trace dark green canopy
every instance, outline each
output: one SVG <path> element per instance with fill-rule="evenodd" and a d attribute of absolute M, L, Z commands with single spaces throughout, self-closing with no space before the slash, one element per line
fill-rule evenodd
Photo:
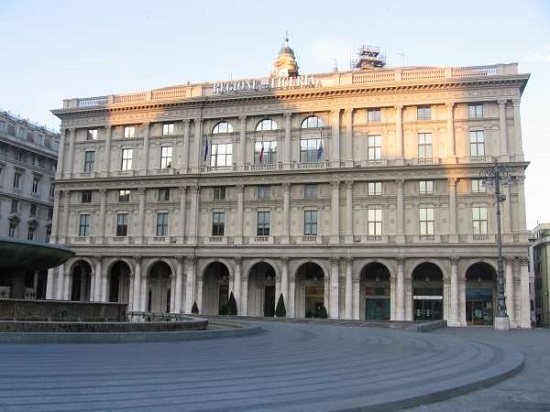
<path fill-rule="evenodd" d="M 7 270 L 25 270 L 40 271 L 55 267 L 63 263 L 76 253 L 64 247 L 57 245 L 23 240 L 4 237 L 0 237 L 0 271 Z"/>

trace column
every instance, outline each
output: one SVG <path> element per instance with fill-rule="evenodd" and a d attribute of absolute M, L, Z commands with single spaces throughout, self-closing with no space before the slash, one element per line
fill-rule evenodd
<path fill-rule="evenodd" d="M 46 297 L 47 300 L 55 299 L 56 293 L 55 289 L 56 281 L 56 274 L 57 268 L 49 268 L 48 271 L 47 276 Z"/>
<path fill-rule="evenodd" d="M 514 219 L 515 227 L 522 231 L 526 228 L 527 223 L 526 222 L 525 195 L 525 188 L 524 184 L 525 180 L 525 176 L 518 176 L 515 180 L 517 187 L 518 199 L 516 208 L 515 213 L 516 219 Z"/>
<path fill-rule="evenodd" d="M 353 243 L 353 181 L 348 181 L 345 183 L 346 189 L 346 217 L 345 238 L 345 243 Z"/>
<path fill-rule="evenodd" d="M 194 186 L 190 188 L 191 194 L 191 199 L 189 219 L 190 219 L 188 226 L 187 224 L 189 234 L 188 241 L 189 243 L 193 244 L 197 243 L 198 216 L 199 206 L 199 196 L 200 186 Z"/>
<path fill-rule="evenodd" d="M 191 313 L 192 311 L 193 304 L 195 301 L 195 282 L 196 276 L 195 272 L 196 258 L 194 257 L 186 257 L 185 262 L 186 277 L 185 292 L 185 300 L 184 313 Z M 199 312 L 201 309 L 199 306 Z"/>
<path fill-rule="evenodd" d="M 148 284 L 147 273 L 146 271 L 142 273 L 141 282 L 140 299 L 139 297 L 140 302 L 140 306 L 139 311 L 144 312 L 148 311 L 148 303 L 149 303 L 147 298 Z"/>
<path fill-rule="evenodd" d="M 74 152 L 75 134 L 75 130 L 74 128 L 70 128 L 69 130 L 68 128 L 69 134 L 69 148 L 67 166 L 66 170 L 68 175 L 69 176 L 65 176 L 65 178 L 72 178 L 74 163 Z"/>
<path fill-rule="evenodd" d="M 101 273 L 100 280 L 101 278 L 101 294 L 100 301 L 102 302 L 106 302 L 108 301 L 107 290 L 107 277 L 106 273 Z"/>
<path fill-rule="evenodd" d="M 329 299 L 330 308 L 329 317 L 332 319 L 339 319 L 339 258 L 332 258 L 331 261 L 330 286 L 330 301 Z"/>
<path fill-rule="evenodd" d="M 457 178 L 448 178 L 449 190 L 449 240 L 452 244 L 458 242 L 457 223 L 457 204 L 456 200 Z"/>
<path fill-rule="evenodd" d="M 531 328 L 530 309 L 529 277 L 528 266 L 528 259 L 520 258 L 519 264 L 520 266 L 520 294 L 521 292 L 520 304 L 521 306 L 519 311 L 521 318 L 518 322 L 519 326 L 522 328 L 528 329 Z"/>
<path fill-rule="evenodd" d="M 397 190 L 397 199 L 396 215 L 397 213 L 396 220 L 397 227 L 396 234 L 396 243 L 405 243 L 404 216 L 404 179 L 396 179 Z"/>
<path fill-rule="evenodd" d="M 59 243 L 60 224 L 59 215 L 60 215 L 61 195 L 62 192 L 58 190 L 55 190 L 54 195 L 54 207 L 52 219 L 52 223 L 51 242 L 54 243 Z"/>
<path fill-rule="evenodd" d="M 332 193 L 331 196 L 331 225 L 330 244 L 337 244 L 340 242 L 339 229 L 340 205 L 340 201 L 339 200 L 340 196 L 339 191 L 340 183 L 339 181 L 331 182 Z"/>
<path fill-rule="evenodd" d="M 55 294 L 52 298 L 55 299 L 59 300 L 63 300 L 65 289 L 64 291 L 65 285 L 65 273 L 66 269 L 65 264 L 61 265 L 57 268 L 57 282 Z"/>
<path fill-rule="evenodd" d="M 458 313 L 460 304 L 459 295 L 458 279 L 457 262 L 457 258 L 453 257 L 450 259 L 451 267 L 450 292 L 450 313 L 449 326 L 460 326 L 458 319 Z"/>
<path fill-rule="evenodd" d="M 501 192 L 506 196 L 506 200 L 502 204 L 503 226 L 503 239 L 507 239 L 504 241 L 512 241 L 511 237 L 516 228 L 512 228 L 512 223 L 514 220 L 512 214 L 511 194 L 510 187 L 511 183 L 506 185 L 502 185 L 500 188 Z M 526 226 L 521 226 L 520 230 L 525 227 Z"/>
<path fill-rule="evenodd" d="M 181 242 L 184 243 L 186 242 L 186 214 L 187 192 L 187 186 L 181 186 L 180 189 L 180 226 Z"/>
<path fill-rule="evenodd" d="M 63 230 L 62 234 L 65 235 L 60 238 L 60 243 L 67 243 L 67 241 L 69 237 L 69 207 L 70 193 L 72 193 L 68 190 L 64 190 L 63 193 L 64 198 L 63 205 Z"/>
<path fill-rule="evenodd" d="M 281 283 L 281 287 L 280 292 L 283 296 L 285 307 L 288 311 L 288 275 L 289 277 L 288 270 L 289 258 L 287 257 L 282 257 L 281 260 L 282 264 Z M 279 296 L 276 296 L 276 303 L 278 302 Z"/>
<path fill-rule="evenodd" d="M 182 296 L 183 274 L 183 257 L 179 256 L 180 257 L 176 257 L 176 276 L 175 293 L 174 312 L 181 313 L 182 303 L 183 298 Z"/>
<path fill-rule="evenodd" d="M 242 244 L 243 238 L 244 216 L 244 186 L 239 184 L 237 187 L 237 230 L 235 238 L 235 244 Z"/>
<path fill-rule="evenodd" d="M 130 302 L 131 306 L 131 310 L 137 312 L 141 311 L 141 299 L 140 301 L 141 293 L 140 294 L 141 286 L 141 281 L 142 275 L 141 271 L 142 265 L 142 259 L 139 255 L 133 258 L 135 262 L 134 275 L 134 282 L 133 287 L 134 285 L 133 296 L 133 302 Z"/>
<path fill-rule="evenodd" d="M 396 293 L 396 321 L 405 321 L 405 288 L 404 261 L 401 257 L 397 261 L 397 270 Z"/>
<path fill-rule="evenodd" d="M 184 173 L 189 173 L 189 165 L 190 143 L 190 123 L 189 119 L 185 119 L 182 121 L 183 125 L 183 149 L 182 160 L 183 164 L 179 169 Z"/>
<path fill-rule="evenodd" d="M 110 126 L 106 126 L 105 129 L 105 152 L 104 161 L 105 175 L 103 176 L 107 177 L 110 175 L 110 171 L 111 167 L 110 168 L 111 156 L 111 149 L 112 131 L 112 127 Z"/>
<path fill-rule="evenodd" d="M 403 133 L 403 118 L 402 120 L 403 106 L 401 105 L 395 106 L 396 120 L 396 164 L 400 165 L 404 165 L 404 154 Z"/>
<path fill-rule="evenodd" d="M 63 300 L 70 300 L 71 296 L 70 297 L 73 279 L 73 278 L 69 272 L 69 268 L 64 268 L 62 274 L 59 279 L 61 288 L 61 290 L 60 288 L 61 294 L 58 298 L 58 299 Z"/>
<path fill-rule="evenodd" d="M 147 175 L 149 167 L 149 147 L 150 127 L 150 123 L 147 122 L 143 124 L 144 133 L 143 148 L 143 169 L 141 173 L 139 174 L 143 175 Z"/>
<path fill-rule="evenodd" d="M 102 265 L 102 258 L 99 256 L 96 262 L 95 271 L 91 284 L 91 300 L 97 302 L 101 301 L 100 296 L 101 292 L 100 285 L 101 287 Z"/>
<path fill-rule="evenodd" d="M 96 242 L 103 243 L 105 238 L 105 223 L 106 211 L 107 189 L 99 189 L 100 198 L 100 202 L 99 221 L 99 230 L 96 237 Z"/>
<path fill-rule="evenodd" d="M 144 236 L 145 230 L 145 218 L 146 188 L 139 188 L 138 191 L 139 202 L 138 211 L 137 230 L 137 234 L 138 238 L 135 239 L 137 244 L 144 244 L 145 242 Z"/>
<path fill-rule="evenodd" d="M 189 164 L 189 168 L 191 172 L 199 172 L 199 165 L 203 164 L 204 154 L 204 143 L 202 137 L 202 119 L 198 118 L 194 118 L 194 123 L 195 127 L 194 132 L 193 146 L 191 152 Z"/>
<path fill-rule="evenodd" d="M 289 165 L 292 162 L 291 155 L 291 112 L 284 112 L 285 121 L 285 125 L 284 148 L 284 153 L 283 160 L 285 164 Z"/>
<path fill-rule="evenodd" d="M 178 312 L 175 312 L 176 292 L 175 294 L 176 286 L 176 277 L 177 277 L 175 273 L 171 273 L 170 278 L 170 296 L 169 309 L 169 313 L 176 313 Z"/>
<path fill-rule="evenodd" d="M 55 176 L 57 180 L 63 178 L 64 167 L 65 147 L 65 136 L 68 130 L 69 129 L 63 129 L 65 130 L 61 130 L 60 137 L 58 155 L 57 167 Z"/>
<path fill-rule="evenodd" d="M 331 153 L 330 157 L 331 161 L 331 167 L 339 167 L 341 159 L 340 152 L 340 109 L 330 111 L 331 124 L 332 128 L 331 129 L 332 134 L 331 139 Z"/>
<path fill-rule="evenodd" d="M 345 145 L 346 149 L 346 158 L 345 163 L 346 167 L 353 167 L 354 160 L 353 147 L 353 108 L 349 108 L 344 110 L 344 121 L 346 130 L 345 137 L 346 141 Z"/>
<path fill-rule="evenodd" d="M 237 303 L 238 313 L 240 315 L 242 314 L 243 304 L 241 293 L 241 289 L 242 267 L 242 259 L 239 257 L 235 257 L 235 270 L 234 279 L 233 292 Z"/>
<path fill-rule="evenodd" d="M 296 278 L 294 273 L 291 273 L 289 279 L 289 294 L 288 298 L 287 307 L 289 315 L 289 317 L 295 318 L 296 317 L 295 310 L 295 296 Z"/>
<path fill-rule="evenodd" d="M 238 170 L 244 170 L 244 166 L 246 163 L 246 115 L 241 115 L 243 116 L 239 116 L 240 122 L 240 135 L 239 154 L 239 158 L 237 164 Z"/>
<path fill-rule="evenodd" d="M 196 300 L 198 308 L 200 313 L 204 310 L 202 298 L 203 298 L 203 274 L 198 274 L 198 272 L 196 276 L 197 288 L 197 293 Z M 195 265 L 196 267 L 196 262 Z"/>
<path fill-rule="evenodd" d="M 506 117 L 506 100 L 498 100 L 499 112 L 499 120 L 500 142 L 500 153 L 502 161 L 508 161 L 508 153 L 509 155 L 508 146 L 507 130 Z"/>
<path fill-rule="evenodd" d="M 352 272 L 352 288 L 353 300 L 352 304 L 353 310 L 353 319 L 358 321 L 361 317 L 360 312 L 360 298 L 361 294 L 360 287 L 361 286 L 359 274 L 355 275 Z"/>
<path fill-rule="evenodd" d="M 346 267 L 345 280 L 345 312 L 344 319 L 353 319 L 353 295 L 352 297 L 353 291 L 352 271 L 353 265 L 353 259 L 349 257 L 345 260 Z"/>
<path fill-rule="evenodd" d="M 241 300 L 242 300 L 241 307 L 241 313 L 244 317 L 248 315 L 248 283 L 249 279 L 248 274 L 245 273 L 242 277 L 242 281 Z"/>
<path fill-rule="evenodd" d="M 516 318 L 515 304 L 514 291 L 514 287 L 513 264 L 513 259 L 505 259 L 505 295 L 506 299 L 505 301 L 507 313 L 508 314 L 511 327 L 517 327 Z"/>
<path fill-rule="evenodd" d="M 283 183 L 282 188 L 283 186 L 283 219 L 282 223 L 283 227 L 282 230 L 283 236 L 281 240 L 281 244 L 289 244 L 290 228 L 290 183 Z"/>
<path fill-rule="evenodd" d="M 518 156 L 515 160 L 522 161 L 524 154 L 523 150 L 522 131 L 521 127 L 520 104 L 520 99 L 513 99 L 514 117 L 514 133 L 515 151 L 515 155 Z"/>
<path fill-rule="evenodd" d="M 451 156 L 451 162 L 455 164 L 456 150 L 455 136 L 454 123 L 454 103 L 446 103 L 447 115 L 447 127 L 448 149 L 447 153 L 450 158 Z"/>

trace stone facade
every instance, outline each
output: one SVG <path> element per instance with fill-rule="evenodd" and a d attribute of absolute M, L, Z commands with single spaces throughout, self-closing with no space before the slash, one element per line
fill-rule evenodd
<path fill-rule="evenodd" d="M 320 316 L 324 307 L 330 318 L 415 320 L 444 318 L 451 325 L 490 324 L 496 311 L 497 232 L 494 195 L 480 180 L 480 174 L 496 160 L 509 166 L 511 181 L 503 190 L 508 199 L 503 205 L 503 233 L 507 305 L 512 327 L 530 327 L 524 185 L 526 162 L 523 155 L 519 100 L 530 75 L 518 73 L 516 64 L 462 68 L 404 68 L 240 80 L 223 83 L 192 84 L 132 94 L 69 99 L 55 113 L 62 121 L 53 237 L 78 253 L 76 257 L 48 274 L 49 298 L 81 300 L 129 302 L 134 312 L 190 312 L 195 302 L 201 314 L 218 314 L 232 291 L 237 300 L 239 315 L 272 316 L 276 301 L 282 293 L 288 317 Z"/>
<path fill-rule="evenodd" d="M 542 223 L 533 229 L 532 234 L 530 252 L 530 272 L 532 279 L 532 296 L 534 299 L 534 316 L 537 326 L 541 326 L 550 327 L 550 255 L 550 223 Z"/>

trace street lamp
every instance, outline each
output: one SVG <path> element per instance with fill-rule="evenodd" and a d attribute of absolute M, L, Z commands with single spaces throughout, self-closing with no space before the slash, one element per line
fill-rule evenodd
<path fill-rule="evenodd" d="M 480 175 L 487 187 L 494 184 L 495 189 L 497 224 L 497 237 L 498 257 L 497 280 L 497 313 L 494 324 L 494 328 L 498 330 L 510 330 L 510 325 L 509 318 L 506 310 L 504 290 L 504 274 L 502 250 L 502 241 L 501 218 L 500 203 L 506 201 L 506 196 L 500 193 L 501 184 L 507 184 L 509 181 L 509 172 L 507 167 L 498 163 L 498 160 L 495 160 L 494 164 L 489 168 L 481 172 Z"/>

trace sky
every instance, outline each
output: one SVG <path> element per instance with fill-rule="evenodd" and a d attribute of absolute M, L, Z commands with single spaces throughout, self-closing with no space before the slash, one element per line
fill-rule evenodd
<path fill-rule="evenodd" d="M 181 84 L 234 79 L 264 77 L 268 75 L 287 32 L 302 74 L 329 72 L 336 65 L 341 70 L 349 70 L 351 58 L 361 45 L 379 46 L 386 54 L 388 67 L 404 66 L 470 66 L 517 62 L 521 73 L 532 74 L 522 97 L 521 113 L 525 156 L 529 163 L 526 182 L 527 228 L 532 229 L 537 223 L 550 222 L 550 146 L 550 117 L 545 104 L 550 92 L 550 2 L 543 0 L 432 1 L 427 0 L 297 1 L 231 0 L 173 1 L 167 0 L 104 0 L 82 1 L 60 0 L 0 0 L 0 49 L 2 57 L 0 68 L 0 109 L 58 131 L 61 122 L 49 111 L 63 106 L 62 99 L 134 92 Z"/>

